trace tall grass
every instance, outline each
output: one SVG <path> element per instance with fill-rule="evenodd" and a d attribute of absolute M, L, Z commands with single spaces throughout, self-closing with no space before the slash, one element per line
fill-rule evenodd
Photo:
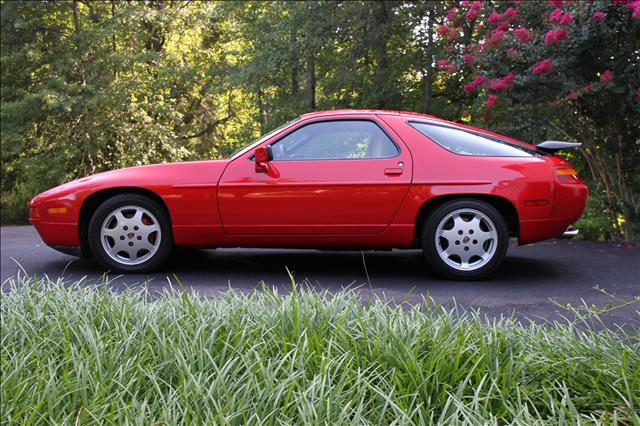
<path fill-rule="evenodd" d="M 1 294 L 1 420 L 8 424 L 386 424 L 640 424 L 640 340 L 637 334 L 565 324 L 523 326 L 511 318 L 488 322 L 475 313 L 453 312 L 426 303 L 409 309 L 379 301 L 364 305 L 352 291 L 333 295 L 300 289 L 284 296 L 270 289 L 248 295 L 233 290 L 211 300 L 176 292 L 153 297 L 143 290 L 113 293 L 106 286 L 88 288 L 77 282 L 67 287 L 60 281 L 21 279 L 13 283 L 10 294 Z"/>

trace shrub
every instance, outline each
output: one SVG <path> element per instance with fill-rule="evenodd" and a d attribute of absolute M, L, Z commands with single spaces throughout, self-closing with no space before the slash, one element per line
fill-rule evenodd
<path fill-rule="evenodd" d="M 446 309 L 427 303 L 407 309 L 378 300 L 364 305 L 353 291 L 333 295 L 298 289 L 284 296 L 273 290 L 245 294 L 232 290 L 210 300 L 180 292 L 152 294 L 145 290 L 132 290 L 117 294 L 104 287 L 87 289 L 81 282 L 66 286 L 63 281 L 21 280 L 10 283 L 10 294 L 2 293 L 1 403 L 2 423 L 39 424 L 104 423 L 117 424 L 404 424 L 500 423 L 537 424 L 639 422 L 640 348 L 638 337 L 623 331 L 599 330 L 575 323 L 523 326 L 513 319 L 483 320 L 478 314 Z"/>

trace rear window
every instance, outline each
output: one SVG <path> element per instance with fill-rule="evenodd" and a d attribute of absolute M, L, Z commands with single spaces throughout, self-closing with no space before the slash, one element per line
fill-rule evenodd
<path fill-rule="evenodd" d="M 544 154 L 534 149 L 496 137 L 461 129 L 436 124 L 432 124 L 417 122 L 410 122 L 409 124 L 421 133 L 442 147 L 455 154 L 471 156 L 523 157 L 539 156 Z"/>

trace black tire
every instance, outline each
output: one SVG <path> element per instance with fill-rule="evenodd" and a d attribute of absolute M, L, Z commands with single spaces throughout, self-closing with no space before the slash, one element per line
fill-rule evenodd
<path fill-rule="evenodd" d="M 157 269 L 170 255 L 173 248 L 173 240 L 170 223 L 166 210 L 155 201 L 142 195 L 128 193 L 114 196 L 103 202 L 94 213 L 89 224 L 88 235 L 88 242 L 92 252 L 98 260 L 107 270 L 122 273 L 144 273 Z M 135 206 L 145 209 L 154 216 L 161 231 L 161 237 L 155 253 L 141 263 L 133 265 L 118 262 L 107 253 L 101 241 L 101 227 L 108 215 L 118 208 L 126 206 Z"/>
<path fill-rule="evenodd" d="M 453 280 L 477 280 L 485 277 L 494 271 L 502 262 L 506 254 L 509 236 L 508 228 L 505 220 L 498 210 L 486 202 L 475 199 L 458 199 L 446 203 L 438 207 L 429 217 L 422 230 L 422 244 L 423 252 L 429 265 L 440 275 Z M 470 270 L 463 270 L 457 269 L 446 262 L 438 253 L 435 240 L 437 228 L 447 215 L 459 209 L 469 209 L 478 211 L 485 215 L 493 223 L 497 235 L 494 252 L 487 261 L 476 269 Z M 461 235 L 460 244 L 473 244 L 473 236 Z M 468 241 L 464 243 L 465 236 Z"/>

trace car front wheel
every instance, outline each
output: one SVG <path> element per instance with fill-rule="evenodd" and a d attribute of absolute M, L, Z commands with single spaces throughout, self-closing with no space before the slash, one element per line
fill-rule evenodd
<path fill-rule="evenodd" d="M 169 219 L 164 209 L 156 202 L 146 197 L 136 194 L 122 194 L 110 198 L 100 205 L 93 215 L 89 225 L 88 239 L 92 252 L 101 263 L 108 269 L 116 272 L 139 273 L 151 271 L 161 265 L 170 254 L 173 244 Z"/>
<path fill-rule="evenodd" d="M 470 199 L 462 199 L 445 203 L 434 211 L 425 224 L 422 236 L 423 251 L 428 262 L 436 271 L 447 278 L 461 280 L 471 280 L 483 278 L 495 270 L 500 264 L 504 258 L 508 247 L 508 229 L 505 221 L 501 214 L 491 205 L 483 201 Z"/>

